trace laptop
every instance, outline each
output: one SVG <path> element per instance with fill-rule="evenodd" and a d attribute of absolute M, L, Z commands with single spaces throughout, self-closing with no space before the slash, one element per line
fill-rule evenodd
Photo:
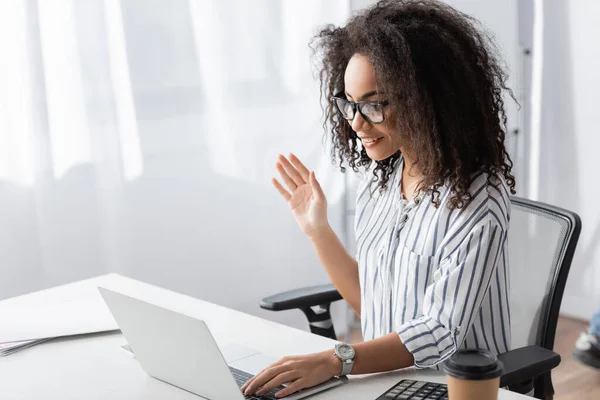
<path fill-rule="evenodd" d="M 275 399 L 274 394 L 280 387 L 261 397 L 244 396 L 240 390 L 241 386 L 255 374 L 275 361 L 263 353 L 235 345 L 228 350 L 221 351 L 204 321 L 172 311 L 114 291 L 99 287 L 99 291 L 138 361 L 146 373 L 152 377 L 210 400 Z M 301 399 L 343 384 L 347 379 L 334 378 L 322 384 L 297 392 L 284 398 L 291 400 Z"/>

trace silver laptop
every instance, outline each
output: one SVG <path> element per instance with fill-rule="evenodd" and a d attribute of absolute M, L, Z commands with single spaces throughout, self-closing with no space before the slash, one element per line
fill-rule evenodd
<path fill-rule="evenodd" d="M 204 321 L 194 318 L 104 288 L 98 287 L 100 292 L 135 356 L 147 374 L 157 379 L 211 400 L 232 400 L 255 399 L 242 394 L 239 387 L 259 371 L 266 367 L 274 360 L 259 352 L 239 346 L 234 345 L 227 349 L 220 350 Z M 291 400 L 300 399 L 345 383 L 346 379 L 335 378 L 318 386 L 300 391 L 285 398 Z M 259 399 L 274 399 L 274 390 Z"/>

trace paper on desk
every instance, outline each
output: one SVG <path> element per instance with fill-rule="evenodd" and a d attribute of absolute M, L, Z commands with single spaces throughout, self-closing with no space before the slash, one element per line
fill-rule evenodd
<path fill-rule="evenodd" d="M 28 340 L 29 341 L 22 341 L 10 342 L 0 343 L 0 352 L 3 351 L 24 345 L 33 342 Z"/>
<path fill-rule="evenodd" d="M 0 303 L 0 342 L 11 342 L 40 339 L 116 330 L 119 328 L 99 293 L 95 284 L 79 285 L 60 292 L 62 296 L 47 296 L 42 292 L 7 300 Z"/>
<path fill-rule="evenodd" d="M 0 343 L 0 357 L 4 357 L 25 349 L 40 343 L 50 340 L 50 338 L 46 338 L 48 339 L 29 340 L 14 342 Z"/>

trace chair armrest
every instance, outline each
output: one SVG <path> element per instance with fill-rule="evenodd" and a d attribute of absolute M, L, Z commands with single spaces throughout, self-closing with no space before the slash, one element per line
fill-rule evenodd
<path fill-rule="evenodd" d="M 343 299 L 333 284 L 327 284 L 302 288 L 289 291 L 270 296 L 262 299 L 260 303 L 260 307 L 267 310 L 278 311 L 293 309 L 301 309 L 326 304 Z"/>
<path fill-rule="evenodd" d="M 551 370 L 560 364 L 561 359 L 560 355 L 552 351 L 536 345 L 532 345 L 509 351 L 499 355 L 498 358 L 504 365 L 504 371 L 500 383 L 500 387 L 515 385 L 537 377 Z"/>

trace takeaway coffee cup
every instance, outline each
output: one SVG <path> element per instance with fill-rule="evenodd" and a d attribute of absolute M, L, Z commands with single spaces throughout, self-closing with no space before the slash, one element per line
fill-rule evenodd
<path fill-rule="evenodd" d="M 500 378 L 503 368 L 502 362 L 498 360 L 496 356 L 487 350 L 479 349 L 461 349 L 454 354 L 445 362 L 444 369 L 447 375 L 448 396 L 449 400 L 498 400 L 498 395 Z"/>

